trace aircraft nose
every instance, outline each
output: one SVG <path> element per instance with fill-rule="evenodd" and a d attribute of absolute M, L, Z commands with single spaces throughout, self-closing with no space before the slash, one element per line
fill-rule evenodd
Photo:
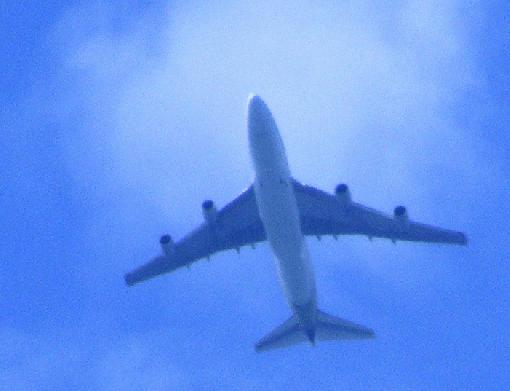
<path fill-rule="evenodd" d="M 251 117 L 254 115 L 258 115 L 266 111 L 269 111 L 266 105 L 262 99 L 261 98 L 261 97 L 255 94 L 251 94 L 248 100 L 248 109 L 249 117 Z"/>
<path fill-rule="evenodd" d="M 253 94 L 249 96 L 248 105 L 248 121 L 249 131 L 251 136 L 262 135 L 267 132 L 276 129 L 276 124 L 274 119 L 269 109 L 263 100 L 257 95 Z"/>

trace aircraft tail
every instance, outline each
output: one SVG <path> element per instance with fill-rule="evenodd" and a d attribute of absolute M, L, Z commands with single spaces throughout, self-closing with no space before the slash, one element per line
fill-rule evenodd
<path fill-rule="evenodd" d="M 370 329 L 352 322 L 330 315 L 317 309 L 317 329 L 316 336 L 318 340 L 336 340 L 359 339 L 370 339 L 375 337 L 375 333 Z"/>
<path fill-rule="evenodd" d="M 269 350 L 288 347 L 304 342 L 308 341 L 307 337 L 300 326 L 298 318 L 294 314 L 280 326 L 260 340 L 254 347 L 257 353 Z"/>
<path fill-rule="evenodd" d="M 374 338 L 375 334 L 372 330 L 340 318 L 325 313 L 317 309 L 317 315 L 315 337 L 318 340 L 332 340 L 363 339 Z M 304 342 L 310 342 L 315 343 L 307 335 L 305 331 L 302 327 L 296 315 L 292 315 L 289 319 L 276 329 L 264 337 L 255 345 L 255 349 L 258 353 L 274 349 L 289 347 Z"/>

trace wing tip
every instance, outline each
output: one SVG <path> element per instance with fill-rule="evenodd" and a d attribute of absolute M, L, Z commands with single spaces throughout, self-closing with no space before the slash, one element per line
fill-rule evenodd
<path fill-rule="evenodd" d="M 366 334 L 365 332 L 365 337 L 363 338 L 368 339 L 372 339 L 376 338 L 376 333 L 371 329 L 367 329 Z"/>
<path fill-rule="evenodd" d="M 129 287 L 129 286 L 133 286 L 136 282 L 136 281 L 133 276 L 132 273 L 126 273 L 124 277 L 125 284 Z"/>

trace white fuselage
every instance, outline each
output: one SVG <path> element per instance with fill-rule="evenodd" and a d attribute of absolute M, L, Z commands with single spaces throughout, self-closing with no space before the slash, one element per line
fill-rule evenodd
<path fill-rule="evenodd" d="M 275 257 L 280 284 L 289 307 L 299 318 L 304 327 L 314 327 L 314 319 L 317 306 L 316 301 L 315 279 L 306 241 L 301 231 L 300 218 L 285 150 L 275 122 L 269 110 L 263 101 L 258 96 L 254 96 L 249 100 L 248 115 L 248 123 L 249 143 L 251 156 L 256 175 L 254 183 L 254 189 L 260 217 L 263 223 L 270 247 Z"/>

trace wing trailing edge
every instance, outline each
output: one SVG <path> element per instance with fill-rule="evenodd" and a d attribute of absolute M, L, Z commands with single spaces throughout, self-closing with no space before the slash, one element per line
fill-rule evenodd
<path fill-rule="evenodd" d="M 131 286 L 137 283 L 144 281 L 162 274 L 167 273 L 172 270 L 172 263 L 170 258 L 164 255 L 161 255 L 154 258 L 150 261 L 131 272 L 125 275 L 125 281 L 128 286 Z"/>

